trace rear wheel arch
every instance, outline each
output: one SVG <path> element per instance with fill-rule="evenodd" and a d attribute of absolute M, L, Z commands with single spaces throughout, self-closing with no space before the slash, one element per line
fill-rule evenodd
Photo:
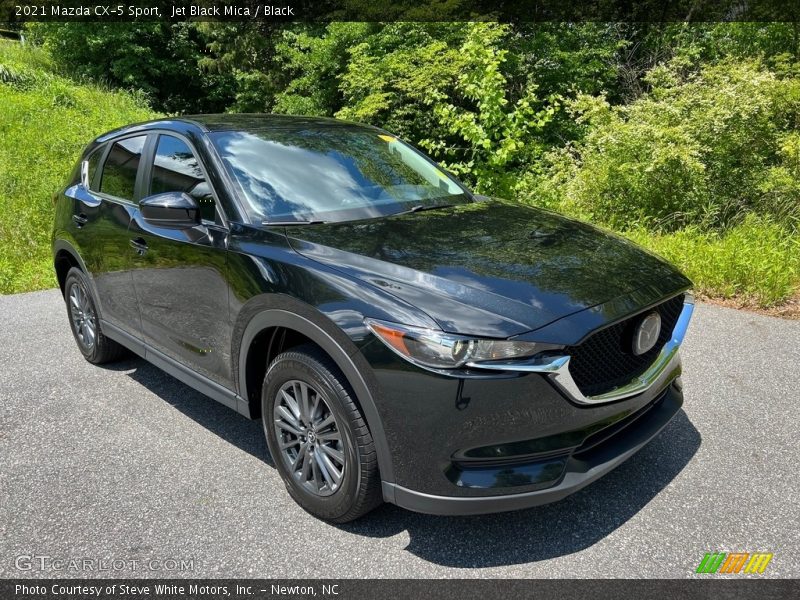
<path fill-rule="evenodd" d="M 326 323 L 323 314 L 316 318 L 308 313 L 314 309 L 294 299 L 284 297 L 278 302 L 281 306 L 264 307 L 251 316 L 244 326 L 235 328 L 242 333 L 233 337 L 240 342 L 233 352 L 236 362 L 236 372 L 239 395 L 249 404 L 251 417 L 257 417 L 260 411 L 261 387 L 268 363 L 283 350 L 304 343 L 312 343 L 323 351 L 334 362 L 344 375 L 364 416 L 374 440 L 382 481 L 394 482 L 390 453 L 385 433 L 375 401 L 376 385 L 366 370 L 368 366 L 353 342 L 331 322 Z"/>
<path fill-rule="evenodd" d="M 90 285 L 93 286 L 93 282 L 87 269 L 77 250 L 68 242 L 64 240 L 56 240 L 53 245 L 53 263 L 60 290 L 63 297 L 65 290 L 65 286 L 67 275 L 72 267 L 78 268 L 88 277 Z"/>
<path fill-rule="evenodd" d="M 82 270 L 78 262 L 72 254 L 65 250 L 61 250 L 56 255 L 54 259 L 54 266 L 60 290 L 61 290 L 62 296 L 65 294 L 65 287 L 67 275 L 72 267 Z"/>

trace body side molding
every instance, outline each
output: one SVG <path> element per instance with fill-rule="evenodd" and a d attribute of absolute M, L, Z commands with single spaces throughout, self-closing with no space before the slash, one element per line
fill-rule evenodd
<path fill-rule="evenodd" d="M 144 342 L 110 323 L 101 320 L 101 329 L 105 335 L 124 346 L 160 369 L 187 385 L 207 396 L 238 412 L 244 416 L 250 418 L 248 405 L 234 392 L 179 363 L 161 352 L 152 348 Z"/>

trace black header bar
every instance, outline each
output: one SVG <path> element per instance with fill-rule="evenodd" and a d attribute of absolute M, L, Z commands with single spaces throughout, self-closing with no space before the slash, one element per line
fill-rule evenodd
<path fill-rule="evenodd" d="M 778 580 L 715 578 L 710 577 L 697 580 L 379 580 L 323 580 L 211 579 L 179 580 L 157 579 L 54 579 L 0 580 L 0 597 L 6 600 L 85 600 L 91 598 L 106 600 L 118 598 L 128 600 L 173 600 L 198 599 L 263 600 L 283 598 L 303 599 L 360 600 L 383 598 L 395 600 L 439 599 L 466 600 L 519 599 L 556 600 L 642 600 L 672 598 L 686 600 L 714 598 L 744 600 L 778 600 L 800 597 L 800 580 Z"/>
<path fill-rule="evenodd" d="M 797 22 L 800 15 L 800 3 L 795 0 L 589 0 L 578 2 L 563 0 L 397 0 L 390 2 L 377 2 L 373 0 L 202 0 L 170 2 L 159 0 L 0 0 L 0 23 L 8 24 L 41 21 L 89 21 L 101 22 L 124 21 L 153 21 L 176 22 L 188 20 L 204 21 L 317 22 L 344 21 L 460 21 L 575 22 L 586 21 L 609 22 L 719 22 L 724 21 Z"/>

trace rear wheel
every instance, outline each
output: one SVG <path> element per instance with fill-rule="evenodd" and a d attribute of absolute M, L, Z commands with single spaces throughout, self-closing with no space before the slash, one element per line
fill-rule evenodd
<path fill-rule="evenodd" d="M 279 355 L 270 365 L 262 389 L 262 411 L 265 433 L 271 454 L 290 494 L 297 503 L 314 516 L 338 523 L 351 521 L 367 513 L 381 503 L 380 482 L 373 440 L 344 376 L 330 358 L 314 345 L 304 345 Z"/>
<path fill-rule="evenodd" d="M 68 272 L 65 282 L 65 300 L 71 328 L 74 337 L 81 352 L 88 361 L 94 364 L 101 364 L 117 360 L 126 354 L 125 348 L 101 333 L 95 302 L 91 294 L 86 276 L 78 269 L 74 267 Z"/>

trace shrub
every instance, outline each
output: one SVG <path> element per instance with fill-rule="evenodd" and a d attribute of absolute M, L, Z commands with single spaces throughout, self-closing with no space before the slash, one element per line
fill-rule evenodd
<path fill-rule="evenodd" d="M 626 106 L 612 107 L 601 97 L 581 97 L 569 106 L 579 120 L 588 124 L 586 137 L 566 154 L 563 150 L 549 154 L 549 166 L 540 177 L 530 175 L 526 181 L 528 196 L 534 192 L 620 230 L 639 223 L 657 231 L 671 231 L 690 225 L 709 231 L 736 224 L 748 213 L 768 215 L 790 224 L 800 216 L 798 141 L 797 131 L 800 112 L 800 79 L 792 77 L 779 78 L 756 60 L 735 62 L 727 61 L 703 68 L 698 74 L 684 75 L 677 64 L 656 67 L 646 77 L 652 86 L 651 92 Z"/>

